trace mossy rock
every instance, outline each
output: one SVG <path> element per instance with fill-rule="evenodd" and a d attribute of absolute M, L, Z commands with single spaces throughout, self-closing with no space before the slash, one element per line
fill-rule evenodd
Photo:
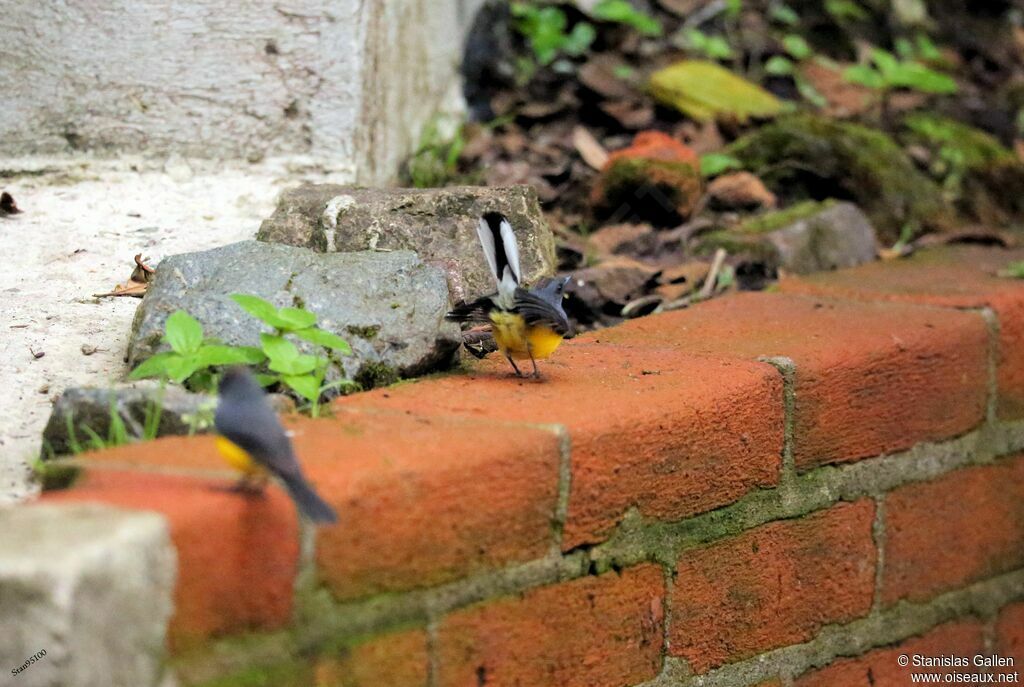
<path fill-rule="evenodd" d="M 966 168 L 973 168 L 1004 163 L 1015 160 L 1014 154 L 989 133 L 949 118 L 926 112 L 915 112 L 907 116 L 903 121 L 905 131 L 904 140 L 924 146 L 935 152 L 944 149 L 955 152 Z"/>
<path fill-rule="evenodd" d="M 868 214 L 884 242 L 895 242 L 907 224 L 924 230 L 944 228 L 952 223 L 952 210 L 945 200 L 938 184 L 916 168 L 907 155 L 894 140 L 883 132 L 854 123 L 836 121 L 810 114 L 799 114 L 784 117 L 744 136 L 729 146 L 726 152 L 740 160 L 744 168 L 755 173 L 780 197 L 791 202 L 809 199 L 834 198 L 853 201 Z"/>
<path fill-rule="evenodd" d="M 783 111 L 784 104 L 768 91 L 713 62 L 697 60 L 685 60 L 659 70 L 650 77 L 649 90 L 656 99 L 699 121 L 706 121 L 725 118 L 745 122 L 752 118 L 771 118 Z"/>
<path fill-rule="evenodd" d="M 601 177 L 595 189 L 593 196 L 596 205 L 608 212 L 648 221 L 656 225 L 671 225 L 690 216 L 702 194 L 702 179 L 698 169 L 690 163 L 646 158 L 620 158 L 612 161 Z"/>
<path fill-rule="evenodd" d="M 739 234 L 758 235 L 772 232 L 790 225 L 797 221 L 814 215 L 834 205 L 836 201 L 832 198 L 824 201 L 807 200 L 786 208 L 753 216 L 740 223 L 733 231 Z"/>
<path fill-rule="evenodd" d="M 963 214 L 986 223 L 1003 224 L 1021 220 L 1024 216 L 1024 167 L 1015 154 L 989 133 L 954 120 L 929 113 L 913 113 L 904 120 L 904 141 L 929 148 L 936 161 L 934 174 L 944 182 L 947 196 Z"/>

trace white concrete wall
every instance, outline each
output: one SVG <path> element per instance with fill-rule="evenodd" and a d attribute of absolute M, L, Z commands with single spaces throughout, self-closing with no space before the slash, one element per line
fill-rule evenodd
<path fill-rule="evenodd" d="M 464 35 L 481 0 L 241 0 L 219 3 L 202 0 L 0 0 L 0 155 L 56 154 L 86 151 L 251 159 L 281 155 L 307 155 L 327 161 L 335 168 L 350 167 L 360 182 L 375 183 L 391 179 L 399 161 L 418 140 L 420 127 L 454 91 Z"/>

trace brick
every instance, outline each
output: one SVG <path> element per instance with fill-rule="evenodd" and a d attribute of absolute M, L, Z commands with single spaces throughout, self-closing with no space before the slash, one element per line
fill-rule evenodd
<path fill-rule="evenodd" d="M 1013 659 L 1013 666 L 995 670 L 994 672 L 1007 673 L 1017 672 L 1024 673 L 1024 601 L 1005 607 L 998 616 L 996 627 L 995 650 L 997 656 Z"/>
<path fill-rule="evenodd" d="M 885 562 L 882 581 L 882 598 L 887 605 L 903 598 L 918 601 L 961 586 L 1024 566 L 1024 458 L 1015 458 L 995 465 L 963 469 L 929 482 L 906 485 L 888 494 L 885 499 Z"/>
<path fill-rule="evenodd" d="M 983 652 L 983 628 L 981 623 L 974 620 L 963 620 L 946 624 L 934 629 L 923 636 L 905 641 L 897 646 L 873 650 L 862 656 L 854 658 L 841 658 L 826 667 L 806 673 L 794 681 L 794 687 L 904 687 L 911 684 L 911 673 L 933 672 L 966 674 L 984 672 L 972 667 L 935 668 L 907 666 L 902 668 L 897 661 L 901 655 L 906 655 L 909 662 L 915 654 L 924 657 L 952 656 L 965 657 L 970 661 L 974 656 Z"/>
<path fill-rule="evenodd" d="M 343 399 L 340 407 L 367 406 L 430 415 L 445 414 L 539 423 L 560 423 L 567 427 L 572 441 L 572 476 L 568 520 L 565 529 L 563 549 L 603 540 L 631 506 L 647 517 L 674 521 L 730 503 L 753 489 L 777 484 L 782 442 L 782 395 L 780 374 L 767 364 L 681 355 L 674 351 L 569 342 L 543 368 L 543 381 L 512 379 L 504 362 L 493 360 L 475 367 L 469 372 Z"/>
<path fill-rule="evenodd" d="M 559 437 L 550 429 L 473 419 L 415 417 L 403 413 L 339 411 L 335 418 L 315 420 L 292 415 L 284 419 L 308 479 L 339 514 L 338 525 L 317 528 L 317 560 L 320 577 L 340 600 L 443 583 L 481 570 L 545 556 L 555 542 L 552 525 L 556 513 L 561 446 Z M 142 451 L 130 447 L 91 455 L 89 462 L 148 469 L 219 470 L 224 466 L 210 437 L 160 439 Z"/>
<path fill-rule="evenodd" d="M 1002 419 L 1024 419 L 1024 282 L 996 277 L 995 273 L 1011 262 L 1024 260 L 1024 250 L 1011 251 L 973 246 L 935 248 L 922 251 L 905 260 L 872 263 L 851 269 L 783 280 L 780 285 L 782 291 L 862 300 L 899 301 L 957 308 L 992 308 L 999 319 L 998 412 Z"/>
<path fill-rule="evenodd" d="M 320 657 L 315 661 L 312 684 L 317 687 L 426 687 L 428 683 L 429 660 L 426 633 L 421 630 L 411 630 L 373 638 L 343 650 L 339 656 Z"/>
<path fill-rule="evenodd" d="M 306 459 L 307 472 L 339 514 L 339 526 L 322 529 L 317 538 L 317 562 L 321 577 L 338 598 L 351 598 L 379 592 L 434 585 L 486 569 L 542 557 L 555 543 L 552 523 L 556 515 L 561 446 L 559 437 L 553 431 L 516 424 L 386 413 L 341 412 L 334 423 L 305 422 L 295 436 L 296 447 Z"/>
<path fill-rule="evenodd" d="M 797 467 L 805 470 L 822 464 L 847 462 L 909 448 L 919 442 L 951 438 L 974 428 L 984 419 L 987 391 L 987 329 L 980 314 L 895 303 L 861 303 L 768 293 L 747 293 L 718 299 L 687 310 L 630 321 L 618 327 L 588 335 L 601 342 L 675 346 L 686 351 L 751 359 L 786 355 L 795 362 L 794 454 Z"/>
<path fill-rule="evenodd" d="M 846 622 L 869 613 L 873 598 L 876 552 L 872 539 L 873 501 L 865 500 L 844 504 L 795 520 L 770 523 L 706 547 L 684 552 L 679 561 L 671 599 L 669 654 L 683 658 L 699 673 L 767 650 L 810 640 L 824 624 Z"/>
<path fill-rule="evenodd" d="M 451 687 L 525 685 L 557 685 L 561 687 L 619 687 L 637 684 L 653 678 L 660 671 L 663 640 L 664 576 L 659 566 L 644 565 L 622 571 L 531 590 L 520 597 L 497 600 L 456 612 L 441 621 L 437 636 L 438 687 Z"/>
<path fill-rule="evenodd" d="M 261 497 L 248 497 L 226 491 L 227 481 L 186 476 L 90 469 L 71 490 L 44 493 L 43 503 L 98 502 L 139 510 L 155 511 L 166 518 L 178 560 L 174 599 L 175 608 L 169 630 L 169 641 L 175 650 L 186 649 L 210 637 L 251 630 L 269 630 L 284 627 L 290 620 L 299 549 L 298 526 L 295 511 L 287 497 L 274 486 Z M 145 450 L 157 450 L 157 442 L 146 445 Z"/>

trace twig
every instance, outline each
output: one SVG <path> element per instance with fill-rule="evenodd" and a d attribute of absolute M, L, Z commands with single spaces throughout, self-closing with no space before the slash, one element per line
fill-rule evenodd
<path fill-rule="evenodd" d="M 709 298 L 713 295 L 716 284 L 727 254 L 725 248 L 718 248 L 715 253 L 710 270 L 698 295 L 698 300 L 704 300 Z"/>

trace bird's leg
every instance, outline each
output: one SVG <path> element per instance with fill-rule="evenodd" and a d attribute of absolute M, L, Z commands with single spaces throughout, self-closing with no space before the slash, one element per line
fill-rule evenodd
<path fill-rule="evenodd" d="M 534 379 L 540 379 L 540 375 L 538 367 L 535 359 L 532 354 L 532 346 L 528 344 L 527 348 L 533 368 L 533 375 L 532 375 Z"/>
<path fill-rule="evenodd" d="M 513 367 L 514 371 L 516 377 L 523 377 L 523 376 L 510 354 L 506 353 L 507 360 L 511 365 Z"/>

